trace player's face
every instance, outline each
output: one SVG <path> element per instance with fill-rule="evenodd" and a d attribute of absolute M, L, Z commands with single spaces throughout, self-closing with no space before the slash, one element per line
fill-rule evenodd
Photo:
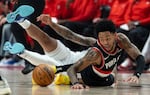
<path fill-rule="evenodd" d="M 107 51 L 111 51 L 112 50 L 114 45 L 115 45 L 114 42 L 115 44 L 116 34 L 117 33 L 111 33 L 108 31 L 104 32 L 99 32 L 98 36 L 99 40 L 102 45 Z"/>

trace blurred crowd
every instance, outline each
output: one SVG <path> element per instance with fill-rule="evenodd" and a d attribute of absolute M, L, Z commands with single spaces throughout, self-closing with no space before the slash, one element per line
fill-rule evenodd
<path fill-rule="evenodd" d="M 134 44 L 138 47 L 144 56 L 146 61 L 145 71 L 149 69 L 150 61 L 150 10 L 150 0 L 0 0 L 0 39 L 1 37 L 0 46 L 0 57 L 1 59 L 0 66 L 11 65 L 22 63 L 22 59 L 15 55 L 10 55 L 9 53 L 5 52 L 2 50 L 4 43 L 4 42 L 9 41 L 13 43 L 16 42 L 20 42 L 24 44 L 26 49 L 34 51 L 41 53 L 44 53 L 42 49 L 38 43 L 32 39 L 26 34 L 25 30 L 21 28 L 18 24 L 14 23 L 11 24 L 6 22 L 6 16 L 9 12 L 13 11 L 21 5 L 30 5 L 34 7 L 35 8 L 35 12 L 30 16 L 28 18 L 31 22 L 35 24 L 50 36 L 51 36 L 61 41 L 68 47 L 72 50 L 74 51 L 87 49 L 88 47 L 83 46 L 79 45 L 67 40 L 60 36 L 50 27 L 41 23 L 36 21 L 36 17 L 37 17 L 41 14 L 49 14 L 52 18 L 53 21 L 71 29 L 73 32 L 86 36 L 96 37 L 95 33 L 94 32 L 94 25 L 98 22 L 104 19 L 109 19 L 113 21 L 115 23 L 116 27 L 116 31 L 119 33 L 124 33 L 132 42 Z M 118 64 L 118 70 L 132 70 L 136 68 L 134 65 L 134 60 L 131 59 L 128 55 L 124 53 L 122 56 L 122 60 Z M 28 65 L 29 64 L 26 60 L 24 65 Z"/>

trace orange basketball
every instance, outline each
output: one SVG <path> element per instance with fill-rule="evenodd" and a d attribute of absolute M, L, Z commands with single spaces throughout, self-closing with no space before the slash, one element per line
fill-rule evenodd
<path fill-rule="evenodd" d="M 41 64 L 36 67 L 35 68 L 33 71 L 32 75 L 33 79 L 35 82 L 37 84 L 44 87 L 45 86 L 47 86 L 53 82 L 55 74 L 53 69 L 47 64 Z"/>

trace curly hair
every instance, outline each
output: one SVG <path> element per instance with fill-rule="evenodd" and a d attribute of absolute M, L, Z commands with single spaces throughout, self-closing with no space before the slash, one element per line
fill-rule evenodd
<path fill-rule="evenodd" d="M 116 28 L 114 23 L 110 20 L 106 19 L 102 20 L 95 24 L 95 34 L 97 37 L 99 32 L 104 32 L 109 31 L 111 33 L 115 33 L 116 32 Z"/>

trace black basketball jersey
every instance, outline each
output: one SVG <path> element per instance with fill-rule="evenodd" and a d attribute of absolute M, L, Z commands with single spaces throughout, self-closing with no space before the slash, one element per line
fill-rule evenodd
<path fill-rule="evenodd" d="M 93 71 L 98 74 L 102 76 L 106 76 L 110 74 L 113 70 L 114 68 L 117 64 L 117 62 L 118 62 L 122 52 L 123 52 L 123 48 L 122 50 L 119 46 L 119 44 L 116 40 L 116 45 L 114 51 L 113 52 L 109 52 L 101 45 L 99 41 L 96 41 L 98 42 L 94 45 L 93 49 L 94 49 L 101 54 L 100 55 L 100 56 L 102 60 L 101 61 L 101 65 L 95 65 L 91 67 L 93 67 Z"/>

